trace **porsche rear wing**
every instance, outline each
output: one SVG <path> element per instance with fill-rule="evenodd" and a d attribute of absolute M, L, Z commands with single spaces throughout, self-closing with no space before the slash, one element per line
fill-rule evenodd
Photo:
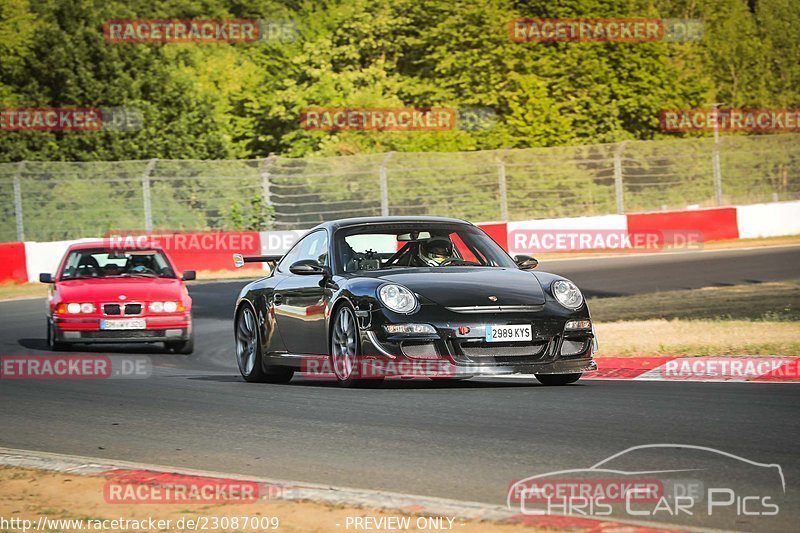
<path fill-rule="evenodd" d="M 244 256 L 241 254 L 235 253 L 233 256 L 233 260 L 235 267 L 240 268 L 246 263 L 263 262 L 269 263 L 272 269 L 283 256 L 281 255 L 270 255 L 248 256 Z"/>

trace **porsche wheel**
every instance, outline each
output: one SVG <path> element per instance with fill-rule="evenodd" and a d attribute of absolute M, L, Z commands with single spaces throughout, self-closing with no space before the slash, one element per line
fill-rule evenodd
<path fill-rule="evenodd" d="M 535 374 L 536 379 L 543 385 L 554 386 L 566 385 L 578 381 L 582 375 L 582 373 L 573 373 L 571 374 Z"/>
<path fill-rule="evenodd" d="M 334 374 L 339 384 L 344 387 L 349 387 L 354 385 L 365 386 L 380 384 L 383 379 L 362 379 L 358 370 L 359 346 L 359 336 L 358 327 L 355 315 L 351 307 L 345 304 L 338 308 L 333 321 L 330 343 L 330 357 Z"/>
<path fill-rule="evenodd" d="M 235 331 L 237 363 L 242 376 L 247 382 L 289 383 L 293 375 L 293 370 L 284 368 L 276 368 L 265 371 L 263 364 L 256 317 L 251 307 L 244 305 L 237 314 Z"/>

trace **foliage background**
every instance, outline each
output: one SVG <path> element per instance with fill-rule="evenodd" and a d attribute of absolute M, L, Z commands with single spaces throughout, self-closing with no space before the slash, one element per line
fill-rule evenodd
<path fill-rule="evenodd" d="M 585 144 L 659 138 L 658 118 L 660 109 L 706 107 L 714 101 L 733 107 L 788 107 L 800 105 L 800 3 L 796 0 L 476 0 L 289 0 L 0 0 L 0 107 L 45 106 L 133 106 L 144 112 L 144 128 L 135 132 L 70 133 L 0 132 L 0 161 L 39 160 L 89 161 L 161 158 L 192 159 L 261 158 L 272 152 L 288 156 L 335 155 L 396 151 L 448 151 Z M 492 108 L 499 118 L 491 127 L 467 131 L 424 133 L 309 132 L 299 128 L 299 114 L 308 106 L 439 106 Z M 520 17 L 545 18 L 657 17 L 703 19 L 705 27 L 704 41 L 693 43 L 514 43 L 507 36 L 507 22 Z M 250 44 L 109 44 L 102 38 L 103 21 L 123 18 L 255 18 L 270 21 L 293 20 L 300 35 L 292 42 L 269 41 Z"/>
<path fill-rule="evenodd" d="M 55 184 L 46 165 L 28 167 L 23 192 L 27 212 L 73 210 L 72 229 L 59 220 L 35 222 L 53 226 L 47 235 L 69 235 L 111 227 L 141 227 L 141 188 L 137 182 L 147 159 L 230 160 L 228 165 L 159 165 L 161 182 L 153 182 L 153 209 L 161 227 L 219 228 L 268 227 L 271 214 L 259 199 L 258 160 L 279 153 L 286 180 L 276 180 L 273 193 L 304 203 L 303 213 L 325 204 L 329 211 L 349 212 L 375 202 L 376 174 L 383 152 L 421 152 L 412 170 L 394 168 L 389 192 L 394 213 L 457 212 L 450 199 L 459 195 L 459 177 L 495 182 L 493 158 L 461 156 L 458 161 L 437 152 L 535 149 L 539 161 L 552 161 L 555 171 L 537 172 L 508 160 L 509 202 L 513 219 L 538 201 L 549 215 L 560 215 L 575 197 L 586 213 L 613 211 L 612 181 L 607 168 L 613 142 L 670 139 L 668 143 L 638 148 L 644 162 L 625 163 L 633 192 L 649 192 L 654 198 L 638 197 L 625 206 L 635 209 L 678 204 L 688 197 L 710 198 L 709 146 L 669 144 L 677 137 L 709 134 L 663 134 L 658 130 L 661 109 L 707 107 L 714 101 L 729 107 L 800 107 L 800 0 L 287 0 L 0 0 L 0 107 L 133 107 L 142 111 L 143 125 L 138 131 L 66 132 L 0 132 L 0 162 L 35 161 L 99 162 L 136 161 L 122 166 L 59 167 Z M 705 25 L 703 41 L 681 43 L 515 43 L 508 38 L 508 22 L 520 18 L 652 17 L 701 19 Z M 293 22 L 299 32 L 295 40 L 236 44 L 109 44 L 101 31 L 108 19 L 243 18 Z M 302 110 L 313 106 L 356 107 L 426 106 L 491 109 L 497 118 L 477 128 L 440 132 L 327 132 L 302 130 L 299 125 Z M 794 195 L 798 164 L 796 151 L 781 148 L 776 160 L 762 161 L 751 152 L 725 151 L 722 166 L 743 169 L 739 189 L 774 191 L 770 179 Z M 495 192 L 477 187 L 468 196 L 473 206 L 458 212 L 469 217 L 494 217 Z M 685 182 L 682 189 L 636 187 L 636 183 L 666 165 Z M 13 239 L 13 205 L 10 180 L 16 168 L 0 169 L 0 205 Z M 305 187 L 295 174 L 330 172 L 323 187 Z M 704 162 L 666 160 L 670 154 L 700 151 Z M 580 161 L 565 164 L 557 155 L 572 146 Z M 606 161 L 587 175 L 584 158 Z M 326 157 L 359 155 L 348 163 Z M 321 157 L 317 163 L 284 158 Z M 349 171 L 370 175 L 365 182 Z"/>

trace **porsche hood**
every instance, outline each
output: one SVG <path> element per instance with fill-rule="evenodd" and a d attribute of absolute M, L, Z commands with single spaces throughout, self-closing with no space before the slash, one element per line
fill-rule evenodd
<path fill-rule="evenodd" d="M 382 274 L 379 279 L 388 282 L 401 284 L 425 298 L 444 307 L 459 307 L 483 305 L 541 305 L 545 303 L 545 296 L 537 277 L 531 272 L 514 269 L 478 267 L 474 268 L 460 268 L 440 267 L 427 269 L 417 268 Z"/>

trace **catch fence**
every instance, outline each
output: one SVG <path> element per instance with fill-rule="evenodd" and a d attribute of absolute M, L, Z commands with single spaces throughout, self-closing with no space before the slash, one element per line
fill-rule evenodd
<path fill-rule="evenodd" d="M 593 215 L 780 201 L 800 199 L 800 134 L 769 135 L 626 142 L 611 144 L 469 152 L 396 152 L 353 156 L 293 158 L 275 156 L 254 160 L 166 160 L 79 162 L 30 161 L 0 164 L 0 242 L 29 240 L 44 241 L 100 236 L 115 231 L 140 231 L 304 229 L 329 219 L 376 215 L 441 215 L 477 221 L 512 220 Z"/>

